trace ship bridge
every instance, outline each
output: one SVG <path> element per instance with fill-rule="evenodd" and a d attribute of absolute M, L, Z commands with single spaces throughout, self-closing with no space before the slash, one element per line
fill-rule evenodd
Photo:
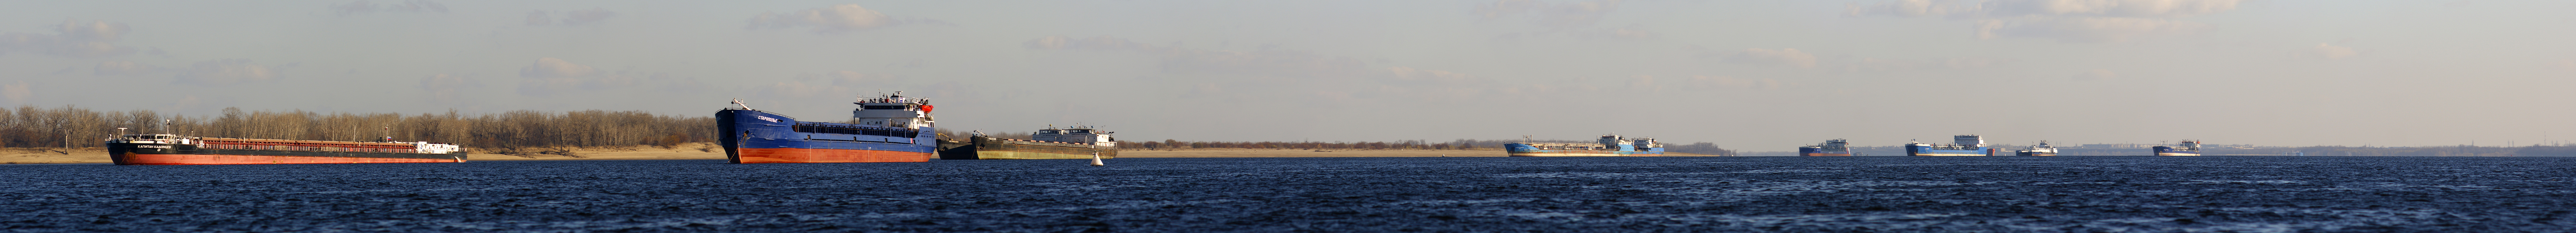
<path fill-rule="evenodd" d="M 853 103 L 861 106 L 853 111 L 853 121 L 859 125 L 878 126 L 918 130 L 924 127 L 931 127 L 935 122 L 929 113 L 933 110 L 933 106 L 929 104 L 929 99 L 905 97 L 899 91 L 892 94 L 879 97 L 858 97 Z"/>

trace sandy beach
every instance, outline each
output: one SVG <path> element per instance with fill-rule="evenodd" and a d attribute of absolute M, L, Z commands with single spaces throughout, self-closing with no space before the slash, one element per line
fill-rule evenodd
<path fill-rule="evenodd" d="M 1502 150 L 1324 150 L 1211 148 L 1205 149 L 1153 150 L 1122 150 L 1119 157 L 1134 158 L 1210 158 L 1233 157 L 1506 157 Z M 569 149 L 570 155 L 540 154 L 523 156 L 481 153 L 488 150 L 470 150 L 470 161 L 584 160 L 684 160 L 695 159 L 718 160 L 725 159 L 721 149 L 705 143 L 695 143 L 666 148 L 643 146 Z M 104 148 L 88 148 L 64 150 L 57 148 L 0 148 L 0 164 L 57 164 L 80 163 L 111 163 Z M 1665 156 L 1710 156 L 1714 155 L 1668 152 Z"/>

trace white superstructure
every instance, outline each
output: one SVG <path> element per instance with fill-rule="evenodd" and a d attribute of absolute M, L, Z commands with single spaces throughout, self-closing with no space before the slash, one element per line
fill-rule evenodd
<path fill-rule="evenodd" d="M 862 106 L 853 111 L 853 121 L 860 125 L 880 126 L 918 130 L 927 127 L 932 127 L 935 122 L 929 113 L 932 109 L 928 99 L 903 97 L 899 91 L 893 94 L 877 97 L 860 97 L 853 103 Z"/>

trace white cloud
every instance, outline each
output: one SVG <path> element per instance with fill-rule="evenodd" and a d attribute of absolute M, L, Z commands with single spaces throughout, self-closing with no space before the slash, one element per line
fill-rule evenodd
<path fill-rule="evenodd" d="M 1689 87 L 1702 90 L 1717 89 L 1755 89 L 1759 90 L 1778 89 L 1784 86 L 1783 82 L 1774 79 L 1766 78 L 1738 78 L 1727 76 L 1706 76 L 1696 75 L 1687 80 L 1683 80 L 1679 85 L 1685 87 Z"/>
<path fill-rule="evenodd" d="M 1523 16 L 1532 16 L 1531 22 L 1545 26 L 1566 28 L 1590 26 L 1617 8 L 1621 0 L 1607 0 L 1587 1 L 1552 4 L 1528 0 L 1499 0 L 1492 3 L 1476 6 L 1470 13 L 1485 19 L 1517 18 Z"/>
<path fill-rule="evenodd" d="M 573 26 L 598 24 L 618 14 L 603 8 L 595 8 L 588 10 L 578 10 L 556 13 L 544 10 L 534 10 L 527 14 L 524 20 L 525 24 L 530 26 L 561 25 Z M 562 15 L 561 19 L 556 19 L 554 15 Z"/>
<path fill-rule="evenodd" d="M 1792 48 L 1776 49 L 1751 48 L 1725 55 L 1728 62 L 1750 64 L 1772 64 L 1803 68 L 1811 68 L 1816 66 L 1818 60 L 1814 55 Z"/>
<path fill-rule="evenodd" d="M 452 102 L 457 100 L 463 95 L 460 93 L 469 88 L 477 88 L 482 87 L 481 83 L 467 77 L 448 74 L 436 74 L 421 79 L 420 86 L 423 90 L 428 91 L 435 100 Z"/>
<path fill-rule="evenodd" d="M 144 65 L 129 61 L 103 61 L 93 67 L 93 75 L 121 75 L 140 74 L 158 70 L 159 68 L 148 65 Z"/>
<path fill-rule="evenodd" d="M 2019 19 L 2001 20 L 1983 20 L 1976 22 L 1977 36 L 1982 39 L 1989 39 L 2008 36 L 2051 38 L 2067 42 L 2116 42 L 2148 36 L 2191 33 L 2201 31 L 2208 27 L 2201 23 L 2150 18 L 2086 17 L 2076 18 Z"/>
<path fill-rule="evenodd" d="M 612 74 L 593 77 L 562 77 L 530 78 L 522 79 L 518 85 L 518 92 L 523 95 L 532 96 L 544 96 L 577 90 L 600 90 L 636 86 L 642 84 L 645 79 L 666 79 L 660 75 L 644 78 L 625 75 Z"/>
<path fill-rule="evenodd" d="M 1946 0 L 1899 0 L 1868 5 L 1847 4 L 1845 16 L 1939 17 L 1975 21 L 1975 34 L 1984 40 L 2006 36 L 2050 38 L 2068 42 L 2114 42 L 2149 36 L 2191 33 L 2206 28 L 2205 24 L 2174 20 L 2174 18 L 2214 14 L 2235 9 L 2242 0 L 1992 0 L 1969 4 Z"/>
<path fill-rule="evenodd" d="M 534 10 L 525 17 L 525 25 L 538 26 L 549 25 L 553 23 L 554 19 L 549 15 L 548 11 L 542 10 Z"/>
<path fill-rule="evenodd" d="M 1846 15 L 1855 16 L 1942 17 L 1976 18 L 1981 17 L 2066 16 L 2076 17 L 2117 17 L 2160 18 L 2183 17 L 2213 14 L 2235 9 L 2242 0 L 1993 0 L 1967 4 L 1952 0 L 1898 0 L 1869 5 L 1846 4 Z"/>
<path fill-rule="evenodd" d="M 1999 59 L 1986 58 L 1960 57 L 1958 58 L 1930 59 L 1903 59 L 1865 58 L 1847 65 L 1847 70 L 1858 71 L 1895 71 L 1941 69 L 1977 69 L 1990 67 L 2002 63 Z"/>
<path fill-rule="evenodd" d="M 825 7 L 810 9 L 787 13 L 764 13 L 750 19 L 750 28 L 776 28 L 813 27 L 817 33 L 838 33 L 859 31 L 899 25 L 905 23 L 877 11 L 865 8 L 855 4 L 842 4 Z"/>
<path fill-rule="evenodd" d="M 521 76 L 533 78 L 560 77 L 582 77 L 597 74 L 597 70 L 589 66 L 577 64 L 555 58 L 547 57 L 538 59 L 534 64 L 522 69 Z"/>
<path fill-rule="evenodd" d="M 448 12 L 448 8 L 442 4 L 425 0 L 409 0 L 394 4 L 377 4 L 369 1 L 361 0 L 356 1 L 329 5 L 327 8 L 342 16 L 371 13 L 378 11 L 409 12 L 425 12 L 444 13 Z"/>
<path fill-rule="evenodd" d="M 2212 14 L 2235 9 L 2242 0 L 1999 0 L 1983 2 L 1980 6 L 1980 13 L 1992 16 L 2027 16 L 2031 15 L 2054 16 L 2144 17 L 2181 17 Z"/>
<path fill-rule="evenodd" d="M 14 84 L 0 84 L 0 98 L 6 98 L 10 103 L 17 104 L 26 104 L 32 100 L 33 94 L 31 85 L 23 81 L 18 81 Z"/>
<path fill-rule="evenodd" d="M 176 77 L 176 83 L 206 85 L 223 85 L 269 81 L 279 78 L 279 72 L 286 66 L 265 66 L 253 63 L 250 59 L 222 59 L 197 62 Z"/>
<path fill-rule="evenodd" d="M 11 52 L 31 52 L 61 57 L 78 58 L 95 58 L 134 54 L 137 50 L 131 47 L 117 45 L 112 43 L 121 39 L 122 35 L 131 30 L 125 24 L 95 20 L 85 23 L 74 20 L 68 20 L 55 26 L 56 34 L 51 35 L 30 33 L 0 33 L 0 54 Z"/>
<path fill-rule="evenodd" d="M 1406 98 L 1424 100 L 1467 100 L 1548 88 L 1508 85 L 1467 74 L 1442 70 L 1397 66 L 1376 68 L 1357 59 L 1288 49 L 1265 49 L 1246 51 L 1201 49 L 1151 45 L 1113 37 L 1076 38 L 1056 36 L 1033 39 L 1022 44 L 1029 49 L 1112 51 L 1159 55 L 1161 72 L 1171 75 L 1189 77 L 1193 82 L 1179 88 L 1182 96 L 1194 98 L 1227 98 L 1250 99 L 1284 96 L 1312 97 L 1327 100 L 1353 100 L 1383 98 Z M 1500 96 L 1518 98 L 1524 96 Z"/>
<path fill-rule="evenodd" d="M 2340 59 L 2358 56 L 2359 52 L 2349 47 L 2337 46 L 2321 43 L 2307 50 L 2305 55 L 2331 60 Z"/>
<path fill-rule="evenodd" d="M 525 78 L 520 81 L 518 90 L 521 95 L 543 96 L 561 92 L 576 90 L 600 90 L 641 85 L 646 79 L 668 79 L 661 74 L 655 74 L 650 77 L 642 77 L 624 72 L 609 73 L 601 71 L 591 66 L 573 63 L 560 59 L 548 57 L 540 59 L 521 70 L 520 76 Z"/>
<path fill-rule="evenodd" d="M 565 17 L 561 22 L 566 25 L 586 25 L 598 23 L 616 15 L 616 12 L 606 10 L 603 8 L 596 8 L 589 10 L 578 10 L 565 12 Z"/>

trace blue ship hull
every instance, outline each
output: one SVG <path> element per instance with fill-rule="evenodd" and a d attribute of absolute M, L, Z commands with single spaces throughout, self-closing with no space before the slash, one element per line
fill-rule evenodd
<path fill-rule="evenodd" d="M 716 113 L 721 130 L 719 139 L 733 163 L 823 163 L 846 162 L 926 162 L 935 156 L 937 141 L 931 127 L 912 129 L 824 122 L 803 122 L 783 115 L 755 110 L 727 109 Z"/>
<path fill-rule="evenodd" d="M 2167 146 L 2157 146 L 2153 147 L 2154 155 L 2159 156 L 2200 156 L 2202 152 L 2187 150 L 2179 150 L 2173 147 Z"/>
<path fill-rule="evenodd" d="M 1526 144 L 1516 143 L 1505 144 L 1508 155 L 1518 157 L 1557 157 L 1580 156 L 1660 156 L 1664 154 L 1664 148 L 1654 148 L 1634 149 L 1622 144 L 1619 150 L 1558 150 L 1540 149 Z"/>
<path fill-rule="evenodd" d="M 1973 148 L 1965 150 L 1950 150 L 1934 149 L 1930 146 L 1924 146 L 1910 145 L 1905 149 L 1910 156 L 1988 156 L 1987 152 L 1982 148 Z"/>
<path fill-rule="evenodd" d="M 1852 153 L 1848 151 L 1828 151 L 1822 148 L 1800 148 L 1798 154 L 1801 156 L 1852 156 Z"/>

